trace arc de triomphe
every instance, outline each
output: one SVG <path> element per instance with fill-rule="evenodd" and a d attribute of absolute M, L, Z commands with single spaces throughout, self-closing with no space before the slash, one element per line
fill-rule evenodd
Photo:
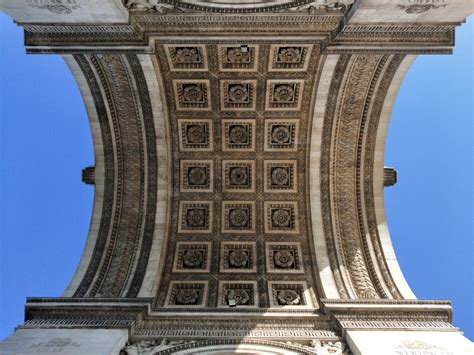
<path fill-rule="evenodd" d="M 24 324 L 0 344 L 0 354 L 164 354 L 179 353 L 316 354 L 425 355 L 474 354 L 473 344 L 451 323 L 452 311 L 448 302 L 416 299 L 401 272 L 392 247 L 386 223 L 383 200 L 383 188 L 396 182 L 396 171 L 384 167 L 384 143 L 392 106 L 402 81 L 416 55 L 451 53 L 454 43 L 454 31 L 473 10 L 472 0 L 198 0 L 0 0 L 0 8 L 24 27 L 27 52 L 61 54 L 75 76 L 87 109 L 94 142 L 95 166 L 83 169 L 83 181 L 95 186 L 94 208 L 86 247 L 76 272 L 61 298 L 28 298 Z"/>

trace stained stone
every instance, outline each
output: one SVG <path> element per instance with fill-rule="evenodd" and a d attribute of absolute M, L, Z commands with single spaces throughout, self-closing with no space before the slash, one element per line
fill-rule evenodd
<path fill-rule="evenodd" d="M 76 79 L 89 115 L 95 155 L 93 181 L 95 190 L 94 210 L 85 250 L 75 275 L 61 298 L 27 299 L 25 325 L 0 344 L 0 354 L 56 353 L 61 354 L 110 354 L 195 353 L 376 354 L 419 354 L 440 355 L 472 353 L 472 344 L 452 324 L 452 307 L 444 301 L 417 301 L 398 265 L 387 228 L 383 199 L 384 172 L 383 157 L 387 126 L 397 91 L 416 54 L 450 53 L 454 43 L 454 26 L 473 11 L 465 0 L 362 0 L 307 0 L 190 1 L 122 0 L 0 0 L 0 8 L 25 27 L 25 43 L 29 52 L 62 54 Z M 385 169 L 385 185 L 392 185 L 395 173 Z"/>

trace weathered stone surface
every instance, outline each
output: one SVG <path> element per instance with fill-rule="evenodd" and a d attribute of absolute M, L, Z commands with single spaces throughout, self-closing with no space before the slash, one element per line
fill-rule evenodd
<path fill-rule="evenodd" d="M 128 338 L 127 330 L 113 329 L 19 329 L 9 337 L 0 342 L 0 353 L 3 355 L 29 355 L 38 353 L 47 354 L 70 355 L 90 355 L 94 354 L 107 355 L 117 355 L 125 344 Z"/>
<path fill-rule="evenodd" d="M 23 24 L 29 52 L 62 53 L 76 77 L 88 109 L 96 158 L 93 180 L 88 174 L 86 181 L 95 183 L 94 211 L 88 240 L 80 265 L 63 298 L 28 300 L 25 325 L 0 346 L 4 350 L 68 353 L 117 353 L 122 346 L 125 353 L 216 351 L 250 351 L 331 354 L 373 354 L 423 350 L 437 355 L 466 350 L 469 344 L 452 325 L 450 304 L 416 301 L 399 268 L 387 230 L 383 202 L 383 150 L 390 111 L 402 80 L 416 53 L 448 53 L 453 47 L 455 25 L 473 9 L 459 0 L 391 1 L 274 0 L 237 2 L 156 0 L 98 1 L 88 0 L 23 0 L 12 3 L 0 0 L 0 6 Z"/>

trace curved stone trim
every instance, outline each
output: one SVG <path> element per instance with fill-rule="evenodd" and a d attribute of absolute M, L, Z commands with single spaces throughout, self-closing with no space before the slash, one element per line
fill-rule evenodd
<path fill-rule="evenodd" d="M 396 100 L 396 97 L 405 76 L 416 57 L 417 56 L 406 56 L 400 64 L 394 75 L 387 93 L 384 104 L 381 111 L 377 132 L 374 155 L 373 180 L 373 196 L 375 216 L 377 224 L 378 236 L 383 254 L 383 259 L 387 265 L 388 271 L 397 287 L 403 299 L 414 299 L 416 298 L 403 275 L 396 257 L 391 240 L 387 224 L 384 203 L 383 179 L 384 153 L 388 126 L 392 110 Z"/>
<path fill-rule="evenodd" d="M 374 204 L 373 182 L 375 145 L 378 132 L 378 122 L 382 114 L 389 115 L 384 107 L 389 88 L 403 58 L 401 55 L 388 56 L 376 55 L 353 55 L 352 57 L 341 56 L 335 70 L 326 107 L 321 150 L 321 204 L 327 252 L 336 285 L 342 298 L 402 298 L 385 260 L 383 247 L 379 237 L 376 208 Z M 323 262 L 325 255 L 320 253 L 319 263 Z M 393 88 L 388 99 L 393 101 Z M 383 158 L 381 169 L 383 173 Z"/>
<path fill-rule="evenodd" d="M 392 81 L 394 75 L 403 59 L 403 55 L 394 55 L 388 57 L 381 70 L 378 81 L 374 89 L 375 93 L 369 111 L 366 116 L 366 124 L 364 128 L 364 134 L 359 138 L 361 149 L 359 149 L 358 162 L 357 168 L 359 177 L 358 184 L 358 189 L 360 192 L 360 197 L 358 197 L 358 208 L 361 227 L 366 258 L 368 260 L 369 268 L 373 281 L 379 294 L 383 298 L 402 298 L 389 273 L 385 262 L 383 253 L 381 249 L 376 218 L 375 213 L 372 184 L 373 178 L 373 168 L 375 145 L 381 111 L 385 101 L 388 89 Z"/>
<path fill-rule="evenodd" d="M 323 226 L 323 215 L 321 199 L 322 198 L 321 187 L 321 176 L 320 172 L 321 160 L 321 151 L 323 126 L 326 109 L 329 97 L 330 88 L 339 58 L 339 55 L 330 55 L 325 58 L 317 91 L 311 130 L 311 145 L 309 153 L 309 168 L 308 172 L 309 176 L 311 224 L 312 229 L 319 275 L 324 293 L 326 298 L 336 299 L 341 297 L 341 294 L 336 283 L 337 278 L 341 284 L 338 268 L 334 268 L 334 263 L 331 264 L 329 246 L 325 238 L 325 232 Z"/>
<path fill-rule="evenodd" d="M 209 340 L 190 342 L 164 350 L 153 353 L 156 354 L 171 354 L 175 353 L 184 354 L 194 354 L 203 353 L 207 354 L 211 353 L 220 353 L 220 351 L 233 351 L 237 350 L 258 351 L 258 353 L 269 354 L 314 354 L 314 352 L 307 348 L 298 344 L 278 342 L 273 341 L 242 339 L 227 339 L 225 340 Z"/>
<path fill-rule="evenodd" d="M 119 56 L 115 55 L 97 56 L 83 56 L 77 55 L 76 59 L 89 82 L 96 104 L 101 113 L 99 117 L 103 136 L 109 131 L 113 133 L 103 138 L 104 148 L 108 153 L 105 172 L 110 181 L 105 184 L 104 200 L 108 208 L 103 211 L 93 255 L 83 279 L 74 294 L 75 297 L 93 296 L 110 297 L 119 297 L 125 295 L 135 298 L 141 286 L 147 264 L 154 228 L 156 201 L 156 178 L 157 168 L 154 126 L 150 101 L 146 84 L 138 59 L 134 56 Z"/>
<path fill-rule="evenodd" d="M 147 179 L 145 196 L 146 198 L 146 210 L 143 223 L 144 225 L 143 235 L 140 239 L 141 245 L 133 278 L 129 287 L 127 287 L 127 297 L 137 297 L 146 273 L 150 254 L 154 237 L 154 233 L 156 217 L 158 182 L 158 169 L 157 142 L 155 130 L 154 116 L 151 99 L 147 85 L 146 76 L 142 67 L 142 62 L 134 55 L 128 55 L 127 59 L 130 65 L 134 77 L 141 109 L 142 113 L 142 119 L 145 138 L 144 142 L 146 154 L 146 161 L 144 167 L 144 171 L 145 179 Z M 133 254 L 137 257 L 137 252 Z"/>
<path fill-rule="evenodd" d="M 114 186 L 114 155 L 112 143 L 113 139 L 108 121 L 108 114 L 106 106 L 102 96 L 99 82 L 86 56 L 82 55 L 77 55 L 73 57 L 77 63 L 89 87 L 97 114 L 101 139 L 103 145 L 104 163 L 104 188 L 102 200 L 103 202 L 102 212 L 98 220 L 99 225 L 97 231 L 89 236 L 86 246 L 86 251 L 92 254 L 85 254 L 87 259 L 81 258 L 79 267 L 82 272 L 80 276 L 74 277 L 73 282 L 74 289 L 68 288 L 74 297 L 85 297 L 96 272 L 101 262 L 101 258 L 107 243 L 107 238 L 113 206 Z M 95 194 L 97 195 L 99 191 L 96 189 Z"/>
<path fill-rule="evenodd" d="M 168 138 L 166 118 L 166 108 L 163 104 L 162 94 L 162 90 L 158 82 L 159 75 L 155 71 L 155 67 L 151 57 L 147 55 L 141 55 L 137 57 L 144 73 L 149 92 L 153 114 L 153 118 L 155 129 L 157 158 L 158 162 L 157 183 L 157 197 L 155 223 L 155 230 L 153 238 L 153 242 L 149 251 L 149 257 L 141 288 L 138 297 L 153 297 L 159 284 L 160 268 L 162 261 L 162 254 L 166 252 L 163 247 L 165 238 L 167 234 L 168 222 L 169 179 L 170 173 L 169 165 Z"/>
<path fill-rule="evenodd" d="M 336 232 L 334 228 L 331 216 L 332 215 L 333 203 L 330 197 L 331 191 L 331 151 L 333 124 L 335 118 L 338 96 L 343 80 L 346 71 L 349 64 L 350 56 L 347 55 L 339 57 L 329 89 L 328 99 L 324 115 L 324 121 L 322 131 L 321 144 L 320 173 L 321 195 L 322 223 L 325 237 L 328 256 L 340 297 L 343 298 L 356 298 L 347 280 L 347 272 L 344 267 L 339 267 L 342 263 L 334 235 Z"/>
<path fill-rule="evenodd" d="M 94 149 L 95 171 L 94 198 L 92 215 L 86 244 L 80 262 L 74 275 L 62 296 L 65 297 L 70 297 L 78 287 L 86 272 L 87 267 L 91 260 L 97 240 L 102 213 L 105 184 L 105 173 L 104 150 L 102 138 L 102 131 L 100 126 L 98 110 L 94 101 L 93 93 L 88 81 L 78 63 L 72 55 L 63 55 L 63 58 L 73 75 L 79 88 L 87 111 L 92 137 Z"/>

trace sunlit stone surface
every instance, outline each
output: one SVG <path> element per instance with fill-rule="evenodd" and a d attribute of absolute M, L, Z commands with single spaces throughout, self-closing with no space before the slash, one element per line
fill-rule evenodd
<path fill-rule="evenodd" d="M 444 301 L 417 300 L 404 279 L 393 250 L 385 219 L 383 188 L 396 182 L 394 171 L 384 169 L 383 154 L 386 130 L 397 91 L 415 55 L 429 53 L 450 54 L 454 44 L 454 29 L 473 9 L 461 0 L 412 1 L 292 0 L 254 1 L 160 1 L 26 0 L 10 2 L 0 0 L 0 6 L 25 28 L 25 45 L 29 53 L 61 53 L 77 80 L 89 116 L 96 158 L 95 166 L 84 171 L 84 182 L 95 185 L 94 209 L 87 243 L 79 267 L 61 298 L 28 298 L 24 324 L 0 345 L 0 354 L 39 352 L 67 354 L 244 353 L 273 354 L 468 354 L 473 345 L 452 324 L 451 305 Z"/>

